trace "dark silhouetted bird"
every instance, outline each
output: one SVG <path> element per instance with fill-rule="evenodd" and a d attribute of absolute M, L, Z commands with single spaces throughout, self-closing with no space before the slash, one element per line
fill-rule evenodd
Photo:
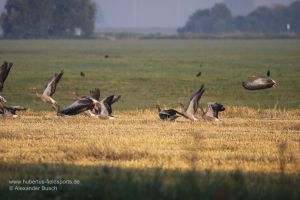
<path fill-rule="evenodd" d="M 4 83 L 13 65 L 13 63 L 9 63 L 9 64 L 5 61 L 0 68 L 0 92 L 2 92 L 4 85 Z"/>
<path fill-rule="evenodd" d="M 166 121 L 175 121 L 178 117 L 182 116 L 186 118 L 188 118 L 188 117 L 174 109 L 162 110 L 161 109 L 159 105 L 156 105 L 156 107 L 158 110 L 160 119 Z"/>

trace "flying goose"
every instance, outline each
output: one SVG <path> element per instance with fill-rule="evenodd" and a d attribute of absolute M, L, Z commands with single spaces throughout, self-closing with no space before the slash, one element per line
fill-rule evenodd
<path fill-rule="evenodd" d="M 242 86 L 246 89 L 249 90 L 255 90 L 266 89 L 274 87 L 278 86 L 277 85 L 277 83 L 271 78 L 270 77 L 271 73 L 269 69 L 267 72 L 267 77 L 261 77 L 257 78 L 251 82 L 242 82 Z"/>
<path fill-rule="evenodd" d="M 114 117 L 112 115 L 112 104 L 113 104 L 118 101 L 121 97 L 120 95 L 116 96 L 117 95 L 112 95 L 108 97 L 107 97 L 100 101 L 99 102 L 95 108 L 96 109 L 90 110 L 89 111 L 91 116 L 96 117 L 98 117 L 104 119 L 113 119 Z"/>
<path fill-rule="evenodd" d="M 204 89 L 204 85 L 201 85 L 201 87 L 191 95 L 189 102 L 189 103 L 185 109 L 183 104 L 180 104 L 181 106 L 184 110 L 183 114 L 188 117 L 191 121 L 196 121 L 200 119 L 194 115 L 196 114 L 196 113 L 198 109 L 199 105 L 199 101 L 205 90 Z"/>
<path fill-rule="evenodd" d="M 156 107 L 158 110 L 160 119 L 166 121 L 175 121 L 179 116 L 180 118 L 180 115 L 184 117 L 188 119 L 188 117 L 184 115 L 185 114 L 179 112 L 174 109 L 162 110 L 161 109 L 159 105 L 156 105 Z M 179 115 L 177 115 L 178 113 Z"/>
<path fill-rule="evenodd" d="M 219 112 L 221 112 L 225 110 L 225 107 L 223 105 L 216 102 L 208 102 L 207 105 L 207 110 L 205 113 L 201 107 L 199 108 L 201 109 L 203 114 L 202 113 L 202 117 L 204 120 L 215 121 L 219 121 L 218 116 Z"/>
<path fill-rule="evenodd" d="M 57 112 L 57 114 L 61 116 L 68 115 L 76 115 L 88 110 L 94 109 L 97 105 L 100 106 L 98 101 L 92 98 L 86 97 L 79 97 L 76 101 L 69 106 L 67 107 L 63 110 Z"/>
<path fill-rule="evenodd" d="M 13 65 L 13 63 L 9 63 L 9 64 L 5 61 L 0 68 L 0 92 L 2 92 L 4 85 L 4 83 Z"/>
<path fill-rule="evenodd" d="M 55 73 L 54 77 L 47 83 L 42 94 L 39 94 L 37 91 L 36 94 L 39 98 L 40 97 L 43 102 L 51 104 L 52 108 L 57 112 L 59 111 L 59 106 L 56 101 L 52 98 L 52 95 L 55 93 L 57 85 L 61 78 L 64 72 L 63 71 L 63 70 L 58 74 Z"/>
<path fill-rule="evenodd" d="M 21 106 L 4 106 L 1 111 L 1 108 L 0 111 L 0 116 L 7 117 L 11 117 L 15 118 L 18 117 L 16 113 L 18 111 L 23 111 L 27 110 L 27 109 Z"/>

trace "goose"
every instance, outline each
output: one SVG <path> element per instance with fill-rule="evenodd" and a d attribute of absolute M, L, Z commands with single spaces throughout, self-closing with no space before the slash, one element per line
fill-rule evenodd
<path fill-rule="evenodd" d="M 85 73 L 81 71 L 80 74 L 81 77 L 84 77 L 85 75 Z"/>
<path fill-rule="evenodd" d="M 78 99 L 69 106 L 65 108 L 66 109 L 60 111 L 60 109 L 57 113 L 58 116 L 71 115 L 76 115 L 88 110 L 90 110 L 95 108 L 98 106 L 100 106 L 98 101 L 92 98 L 88 97 L 79 97 Z"/>
<path fill-rule="evenodd" d="M 114 119 L 114 117 L 112 115 L 112 104 L 113 104 L 118 101 L 121 97 L 120 95 L 112 95 L 110 96 L 105 98 L 98 103 L 94 110 L 89 110 L 90 116 L 97 117 L 104 119 Z"/>
<path fill-rule="evenodd" d="M 36 95 L 40 98 L 41 98 L 42 101 L 46 103 L 51 104 L 52 108 L 57 112 L 59 111 L 59 106 L 56 101 L 52 98 L 52 95 L 55 93 L 57 85 L 61 78 L 64 72 L 62 71 L 58 74 L 55 73 L 54 77 L 47 83 L 42 94 L 39 94 L 36 90 Z"/>
<path fill-rule="evenodd" d="M 7 63 L 5 60 L 4 62 L 0 68 L 0 92 L 2 92 L 4 85 L 4 83 L 13 65 L 13 63 Z"/>
<path fill-rule="evenodd" d="M 242 86 L 246 89 L 249 90 L 257 90 L 266 89 L 274 87 L 274 89 L 277 85 L 277 83 L 272 79 L 268 77 L 261 77 L 256 79 L 251 82 L 242 82 Z"/>
<path fill-rule="evenodd" d="M 182 116 L 188 119 L 188 117 L 174 109 L 162 110 L 161 109 L 159 105 L 156 105 L 157 111 L 158 109 L 160 119 L 166 121 L 175 121 L 178 117 Z"/>
<path fill-rule="evenodd" d="M 215 121 L 219 121 L 218 115 L 220 111 L 221 112 L 225 110 L 225 108 L 222 104 L 215 102 L 208 102 L 207 105 L 207 110 L 205 113 L 202 107 L 200 107 L 200 108 L 202 112 L 202 117 L 204 120 Z"/>
<path fill-rule="evenodd" d="M 0 111 L 0 115 L 6 117 L 11 117 L 15 118 L 19 116 L 15 113 L 18 111 L 24 111 L 28 109 L 21 106 L 4 106 L 1 112 L 1 109 Z"/>
<path fill-rule="evenodd" d="M 191 121 L 196 121 L 200 119 L 194 115 L 196 114 L 196 113 L 198 109 L 199 105 L 199 101 L 205 90 L 204 87 L 204 85 L 201 85 L 201 87 L 191 95 L 189 102 L 189 103 L 186 108 L 182 103 L 180 104 L 184 111 L 183 112 L 184 115 L 188 117 Z"/>
<path fill-rule="evenodd" d="M 250 82 L 242 82 L 242 85 L 245 89 L 250 90 L 257 90 L 266 89 L 274 87 L 274 89 L 277 85 L 277 83 L 271 78 L 270 77 L 271 73 L 269 69 L 267 72 L 267 77 L 261 77 L 257 78 L 254 80 Z"/>

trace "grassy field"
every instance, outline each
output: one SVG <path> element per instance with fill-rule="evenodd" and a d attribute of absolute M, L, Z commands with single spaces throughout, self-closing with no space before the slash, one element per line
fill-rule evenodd
<path fill-rule="evenodd" d="M 20 113 L 17 119 L 0 119 L 0 199 L 177 199 L 300 199 L 300 93 L 299 79 L 300 71 L 300 40 L 155 40 L 129 41 L 69 40 L 43 41 L 21 40 L 0 40 L 0 59 L 13 62 L 14 66 L 5 84 L 3 96 L 9 101 L 8 105 L 18 104 L 30 107 L 29 111 Z M 73 102 L 72 92 L 87 96 L 89 89 L 100 87 L 102 97 L 112 94 L 122 95 L 122 99 L 113 106 L 115 120 L 107 120 L 93 119 L 82 115 L 71 117 L 60 118 L 35 96 L 34 90 L 41 87 L 54 74 L 62 69 L 66 71 L 54 97 L 63 107 Z M 191 93 L 202 84 L 205 84 L 206 91 L 201 101 L 202 105 L 209 101 L 218 101 L 226 106 L 226 111 L 221 113 L 221 121 L 216 123 L 203 121 L 193 122 L 180 118 L 175 122 L 161 122 L 154 107 L 157 103 L 166 108 L 173 107 L 178 109 L 178 102 L 186 102 Z M 269 68 L 273 77 L 278 83 L 278 88 L 260 91 L 246 91 L 241 86 L 241 82 L 248 79 L 252 75 L 264 75 Z M 76 180 L 76 184 L 29 184 L 22 181 L 47 179 L 64 180 Z M 57 186 L 57 191 L 16 191 L 15 186 L 43 186 Z M 195 77 L 200 69 L 203 73 L 200 78 Z M 86 73 L 86 77 L 80 77 L 81 70 Z M 9 191 L 9 186 L 14 186 L 13 191 Z"/>
<path fill-rule="evenodd" d="M 22 40 L 12 41 L 0 40 L 0 59 L 14 62 L 14 67 L 6 83 L 3 95 L 13 104 L 21 104 L 29 107 L 33 110 L 50 110 L 35 96 L 34 88 L 40 89 L 54 74 L 64 68 L 65 74 L 54 97 L 63 107 L 71 103 L 72 98 L 69 94 L 74 91 L 81 95 L 86 95 L 90 89 L 97 87 L 101 89 L 103 97 L 114 93 L 122 95 L 121 101 L 115 105 L 117 109 L 126 110 L 152 108 L 157 103 L 177 107 L 179 101 L 186 102 L 191 93 L 202 83 L 206 85 L 206 92 L 203 98 L 203 102 L 216 101 L 232 106 L 250 106 L 256 108 L 299 108 L 300 90 L 299 78 L 300 74 L 299 66 L 300 60 L 300 40 L 190 40 L 110 41 L 88 40 L 59 40 L 55 41 L 49 40 L 42 41 Z M 269 68 L 273 77 L 278 83 L 278 88 L 272 90 L 246 92 L 241 86 L 241 82 L 249 79 L 251 75 L 265 75 Z M 199 79 L 195 75 L 202 70 L 202 75 Z M 82 70 L 86 75 L 83 79 L 79 75 Z M 105 59 L 107 53 L 110 57 Z M 202 62 L 203 68 L 199 67 Z"/>

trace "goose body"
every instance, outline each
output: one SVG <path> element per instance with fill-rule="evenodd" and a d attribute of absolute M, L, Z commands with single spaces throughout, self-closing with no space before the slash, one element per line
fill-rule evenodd
<path fill-rule="evenodd" d="M 248 83 L 242 82 L 242 85 L 245 89 L 250 90 L 257 90 L 266 89 L 274 87 L 276 87 L 276 85 L 277 83 L 272 79 L 268 77 L 261 77 L 263 78 L 258 78 L 254 80 L 251 82 L 246 82 Z"/>
<path fill-rule="evenodd" d="M 160 119 L 166 121 L 175 121 L 178 117 L 182 116 L 186 118 L 188 118 L 188 117 L 174 109 L 162 110 L 161 109 L 158 104 L 156 107 L 158 110 Z"/>
<path fill-rule="evenodd" d="M 57 111 L 59 110 L 59 106 L 56 101 L 52 98 L 52 95 L 55 93 L 57 85 L 59 82 L 64 72 L 62 70 L 59 74 L 55 74 L 53 78 L 47 83 L 42 94 L 39 94 L 37 91 L 36 94 L 42 101 L 51 105 L 53 109 Z"/>
<path fill-rule="evenodd" d="M 208 103 L 207 104 L 207 110 L 204 114 L 203 112 L 202 118 L 205 120 L 212 121 L 219 121 L 218 115 L 219 117 L 219 112 L 221 112 L 225 110 L 225 107 L 223 105 L 216 102 L 210 102 Z"/>
<path fill-rule="evenodd" d="M 112 104 L 113 104 L 118 101 L 121 97 L 121 96 L 112 95 L 108 97 L 107 97 L 100 101 L 97 107 L 89 111 L 91 116 L 96 117 L 98 117 L 104 119 L 113 119 L 112 112 Z"/>
<path fill-rule="evenodd" d="M 0 111 L 0 116 L 7 117 L 11 117 L 15 118 L 18 117 L 16 112 L 19 111 L 23 111 L 27 110 L 27 109 L 21 106 L 4 106 L 1 111 L 1 108 Z"/>
<path fill-rule="evenodd" d="M 69 106 L 64 109 L 65 110 L 58 111 L 58 115 L 76 115 L 91 109 L 95 108 L 95 106 L 99 102 L 91 98 L 85 97 L 80 97 L 73 103 Z"/>
<path fill-rule="evenodd" d="M 274 87 L 276 87 L 277 83 L 271 78 L 270 77 L 271 73 L 269 69 L 266 74 L 268 76 L 266 77 L 261 77 L 257 78 L 254 80 L 250 82 L 242 82 L 242 85 L 245 89 L 250 90 L 257 90 L 266 89 Z"/>

